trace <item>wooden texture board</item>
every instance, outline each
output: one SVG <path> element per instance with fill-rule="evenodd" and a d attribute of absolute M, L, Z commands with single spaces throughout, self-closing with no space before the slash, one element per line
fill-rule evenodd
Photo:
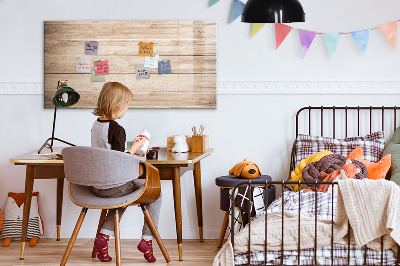
<path fill-rule="evenodd" d="M 45 33 L 44 100 L 44 108 L 54 108 L 51 100 L 55 92 L 58 80 L 68 80 L 68 85 L 76 90 L 81 96 L 80 101 L 69 108 L 94 108 L 97 102 L 97 98 L 104 82 L 91 82 L 91 73 L 75 73 L 75 60 L 79 57 L 91 59 L 91 67 L 96 60 L 109 60 L 109 75 L 105 75 L 105 82 L 112 81 L 118 81 L 130 88 L 134 95 L 130 108 L 216 108 L 216 22 L 212 21 L 74 21 L 45 21 L 44 26 Z M 164 59 L 171 60 L 172 74 L 158 75 L 157 69 L 150 69 L 150 80 L 136 80 L 136 65 L 144 65 L 145 57 L 138 56 L 139 42 L 154 42 L 154 53 L 160 56 L 160 60 Z M 86 55 L 84 51 L 85 41 L 99 41 L 98 56 Z"/>

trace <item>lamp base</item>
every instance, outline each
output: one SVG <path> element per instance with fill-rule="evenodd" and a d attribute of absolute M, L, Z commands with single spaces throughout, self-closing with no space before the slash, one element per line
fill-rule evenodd
<path fill-rule="evenodd" d="M 76 145 L 60 139 L 58 138 L 50 137 L 52 138 L 48 138 L 38 151 L 38 154 L 40 154 L 42 150 L 46 147 L 46 148 L 50 148 L 51 152 L 53 152 L 53 147 L 52 149 L 53 143 L 53 141 L 56 140 L 63 143 L 67 144 L 71 146 L 76 146 Z M 48 143 L 51 141 L 51 144 Z"/>

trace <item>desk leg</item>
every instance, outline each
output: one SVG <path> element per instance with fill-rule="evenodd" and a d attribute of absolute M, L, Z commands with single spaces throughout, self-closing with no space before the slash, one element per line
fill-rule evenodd
<path fill-rule="evenodd" d="M 24 254 L 26 242 L 28 227 L 29 218 L 31 203 L 33 186 L 34 182 L 34 166 L 30 165 L 27 165 L 26 171 L 25 190 L 24 199 L 23 220 L 22 224 L 21 243 L 21 250 L 20 259 L 24 259 Z"/>
<path fill-rule="evenodd" d="M 173 185 L 174 204 L 175 214 L 176 225 L 177 237 L 178 249 L 179 257 L 179 261 L 182 261 L 182 222 L 181 201 L 181 196 L 180 175 L 180 168 L 178 167 L 174 167 L 173 170 L 174 170 Z"/>
<path fill-rule="evenodd" d="M 196 202 L 198 220 L 200 242 L 203 242 L 203 225 L 202 206 L 202 199 L 201 180 L 201 174 L 200 161 L 196 163 L 195 162 L 193 171 L 194 181 L 195 192 Z"/>
<path fill-rule="evenodd" d="M 64 182 L 64 178 L 58 178 L 57 181 L 57 222 L 57 241 L 60 241 L 60 234 L 61 224 L 62 212 L 63 194 Z"/>

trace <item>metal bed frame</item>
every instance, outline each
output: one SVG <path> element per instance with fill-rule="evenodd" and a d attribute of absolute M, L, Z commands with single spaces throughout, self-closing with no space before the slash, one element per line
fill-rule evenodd
<path fill-rule="evenodd" d="M 385 114 L 388 111 L 393 112 L 393 132 L 396 128 L 397 112 L 400 108 L 396 107 L 371 107 L 373 106 L 365 107 L 338 107 L 334 106 L 330 107 L 310 107 L 302 107 L 296 114 L 296 139 L 299 134 L 299 127 L 300 115 L 304 111 L 308 111 L 308 134 L 311 135 L 312 127 L 312 115 L 311 114 L 313 110 L 319 111 L 320 119 L 320 136 L 324 136 L 324 117 L 328 113 L 323 111 L 330 110 L 332 117 L 332 137 L 336 138 L 336 123 L 338 119 L 336 119 L 337 112 L 344 112 L 344 121 L 340 121 L 344 124 L 345 134 L 348 138 L 349 112 L 356 112 L 357 118 L 357 136 L 360 136 L 360 113 L 369 112 L 369 132 L 372 133 L 373 115 L 377 112 L 381 111 L 381 130 L 384 131 L 385 127 Z M 289 185 L 294 184 L 299 185 L 303 184 L 310 185 L 315 185 L 314 191 L 317 192 L 318 186 L 326 184 L 332 185 L 332 189 L 338 184 L 336 181 L 328 182 L 323 182 L 317 181 L 313 182 L 295 181 L 253 181 L 251 180 L 243 182 L 235 186 L 232 192 L 233 196 L 239 187 L 248 186 L 263 188 L 265 192 L 266 198 L 268 198 L 268 187 L 272 185 L 281 186 L 282 194 L 287 190 L 291 190 Z M 267 263 L 267 234 L 268 230 L 267 207 L 267 201 L 265 201 L 265 238 L 264 261 L 258 265 L 272 265 Z M 234 249 L 234 219 L 235 215 L 234 200 L 232 196 L 231 207 L 231 224 L 230 241 Z M 317 215 L 315 215 L 315 231 L 313 264 L 307 265 L 318 265 L 316 253 L 317 243 Z M 250 247 L 251 239 L 251 220 L 250 218 L 248 223 L 249 231 L 249 241 L 247 247 L 247 265 L 251 265 L 251 251 Z M 331 256 L 332 266 L 334 261 L 333 238 L 333 230 L 334 218 L 333 214 L 334 208 L 333 204 L 334 194 L 332 193 L 332 217 L 331 226 L 332 230 L 331 247 Z M 282 232 L 280 256 L 280 265 L 283 265 L 284 237 L 284 219 L 282 215 Z M 295 140 L 291 155 L 289 177 L 291 171 L 296 168 L 295 161 L 296 156 L 295 151 L 296 141 Z M 347 238 L 347 265 L 350 265 L 350 226 L 349 224 Z M 305 265 L 300 263 L 300 256 L 301 252 L 300 245 L 301 239 L 299 230 L 298 236 L 297 265 Z M 384 265 L 383 256 L 383 235 L 381 238 L 381 248 L 380 265 Z M 400 246 L 397 245 L 398 251 L 395 265 L 400 265 Z M 366 246 L 363 246 L 364 252 L 364 261 L 363 265 L 367 265 L 367 261 Z M 317 201 L 318 203 L 317 193 L 315 193 L 315 213 L 317 213 Z M 299 216 L 298 225 L 300 228 L 300 203 L 298 212 Z M 282 212 L 284 212 L 284 197 L 282 197 Z M 301 203 L 301 193 L 299 189 L 299 200 Z M 250 198 L 252 198 L 252 191 L 250 188 Z"/>

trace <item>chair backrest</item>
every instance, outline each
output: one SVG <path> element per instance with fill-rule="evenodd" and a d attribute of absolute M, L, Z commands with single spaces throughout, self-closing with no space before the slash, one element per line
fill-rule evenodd
<path fill-rule="evenodd" d="M 139 157 L 123 152 L 94 147 L 75 146 L 62 149 L 62 153 L 64 164 L 65 179 L 72 183 L 80 185 L 101 187 L 104 186 L 116 186 L 121 185 L 139 177 L 139 163 L 144 161 L 144 158 Z"/>

